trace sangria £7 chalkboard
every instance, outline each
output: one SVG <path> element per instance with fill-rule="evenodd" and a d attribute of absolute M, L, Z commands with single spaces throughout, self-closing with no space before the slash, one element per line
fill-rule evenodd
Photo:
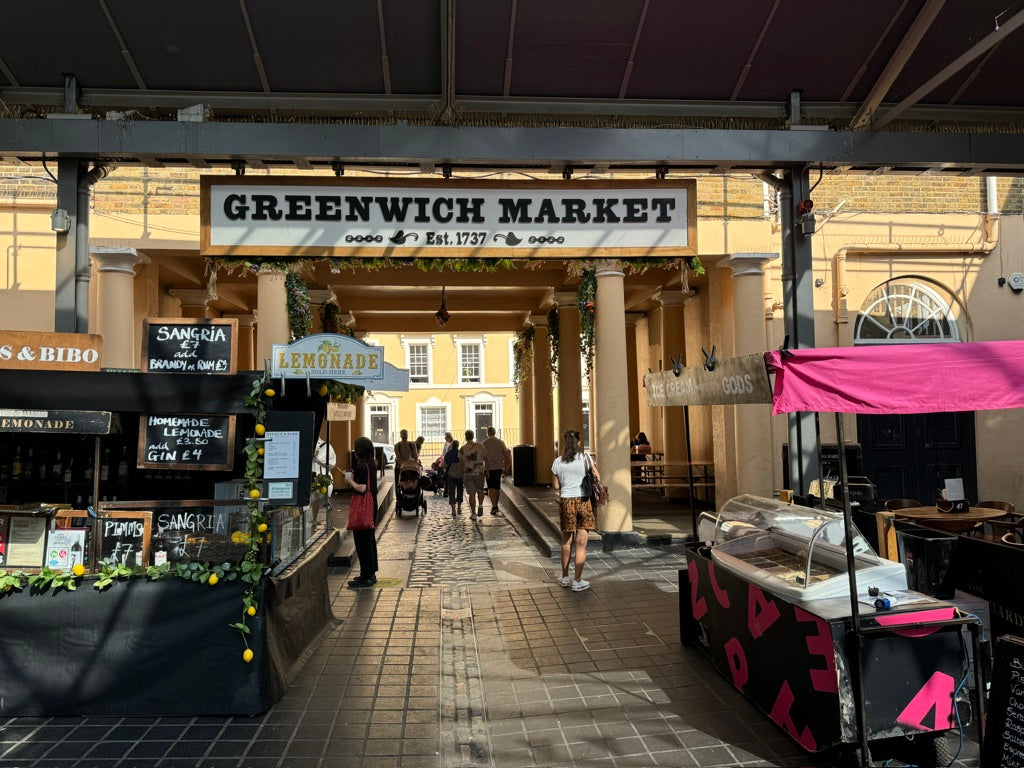
<path fill-rule="evenodd" d="M 143 359 L 145 372 L 233 374 L 237 371 L 237 319 L 176 318 L 172 319 L 150 318 L 145 321 Z"/>
<path fill-rule="evenodd" d="M 139 468 L 199 470 L 231 470 L 234 462 L 235 416 L 219 414 L 145 414 L 140 417 L 138 463 Z"/>

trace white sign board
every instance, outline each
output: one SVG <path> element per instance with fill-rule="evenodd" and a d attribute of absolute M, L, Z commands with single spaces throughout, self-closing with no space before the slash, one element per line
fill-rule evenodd
<path fill-rule="evenodd" d="M 682 257 L 695 255 L 696 209 L 695 180 L 655 180 L 530 182 L 412 179 L 344 179 L 285 177 L 279 179 L 209 176 L 201 178 L 201 205 L 204 216 L 200 249 L 203 255 L 233 255 L 241 249 L 250 254 L 302 257 L 321 256 L 508 258 Z"/>
<path fill-rule="evenodd" d="M 649 406 L 721 405 L 772 403 L 772 394 L 763 353 L 718 361 L 713 370 L 709 371 L 702 366 L 683 367 L 677 376 L 672 370 L 646 374 L 644 380 Z"/>

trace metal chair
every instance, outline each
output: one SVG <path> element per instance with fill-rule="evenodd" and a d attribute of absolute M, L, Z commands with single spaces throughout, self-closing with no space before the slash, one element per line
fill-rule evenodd
<path fill-rule="evenodd" d="M 1013 546 L 1020 547 L 1024 547 L 1024 542 L 1019 534 L 1011 531 L 1003 534 L 1000 540 L 1004 543 Z"/>
<path fill-rule="evenodd" d="M 921 507 L 923 505 L 918 500 L 905 498 L 903 499 L 890 499 L 885 502 L 885 509 L 889 511 L 896 511 L 902 509 L 917 507 Z"/>
<path fill-rule="evenodd" d="M 1011 502 L 1005 501 L 979 501 L 976 506 L 981 508 L 998 509 L 1003 511 L 1011 515 L 1015 515 L 1016 513 L 1015 505 Z"/>

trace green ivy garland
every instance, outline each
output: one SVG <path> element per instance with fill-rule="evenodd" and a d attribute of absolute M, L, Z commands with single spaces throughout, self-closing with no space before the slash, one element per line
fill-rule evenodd
<path fill-rule="evenodd" d="M 355 337 L 355 333 L 349 326 L 341 324 L 341 311 L 337 304 L 329 301 L 322 304 L 319 312 L 322 327 L 324 332 L 334 334 Z"/>
<path fill-rule="evenodd" d="M 310 308 L 310 299 L 308 289 L 302 279 L 293 271 L 288 271 L 285 276 L 285 284 L 289 325 L 291 340 L 299 339 L 309 335 L 311 331 L 313 318 Z"/>
<path fill-rule="evenodd" d="M 552 384 L 557 384 L 558 374 L 559 323 L 558 308 L 555 306 L 549 310 L 547 317 L 547 325 L 548 339 L 550 350 L 549 363 L 552 375 Z"/>
<path fill-rule="evenodd" d="M 580 284 L 577 290 L 576 299 L 579 311 L 581 332 L 579 342 L 580 351 L 583 357 L 585 366 L 585 373 L 588 378 L 591 376 L 593 367 L 595 342 L 595 322 L 597 282 L 595 269 L 591 268 L 583 271 L 580 276 Z"/>
<path fill-rule="evenodd" d="M 534 355 L 533 341 L 534 337 L 534 327 L 529 325 L 518 333 L 513 344 L 514 367 L 512 381 L 517 397 L 519 396 L 519 389 L 522 382 L 531 375 Z"/>

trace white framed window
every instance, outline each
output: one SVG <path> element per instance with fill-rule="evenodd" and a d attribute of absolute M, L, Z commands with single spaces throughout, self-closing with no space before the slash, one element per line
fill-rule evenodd
<path fill-rule="evenodd" d="M 854 338 L 857 345 L 957 342 L 966 340 L 957 315 L 962 309 L 955 296 L 940 285 L 928 282 L 921 278 L 896 278 L 880 285 L 869 294 L 860 308 L 856 321 Z"/>
<path fill-rule="evenodd" d="M 417 404 L 417 423 L 418 427 L 417 436 L 423 436 L 428 442 L 443 441 L 445 432 L 450 431 L 450 405 L 439 401 L 434 397 L 427 403 Z"/>
<path fill-rule="evenodd" d="M 479 341 L 460 341 L 458 343 L 458 382 L 465 384 L 479 384 L 484 381 L 483 360 L 483 344 Z"/>
<path fill-rule="evenodd" d="M 430 344 L 426 341 L 416 341 L 407 343 L 407 365 L 409 373 L 409 380 L 411 384 L 429 384 L 431 379 L 430 362 Z"/>

